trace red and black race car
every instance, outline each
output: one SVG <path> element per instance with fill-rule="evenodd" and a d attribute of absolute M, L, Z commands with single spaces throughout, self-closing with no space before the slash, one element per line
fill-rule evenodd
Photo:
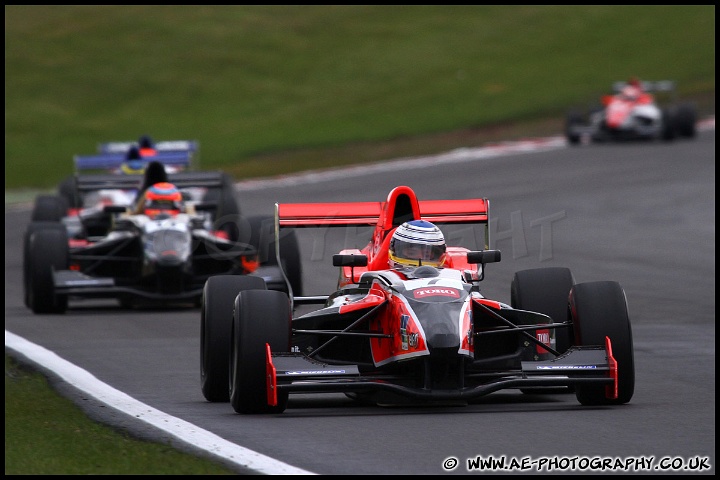
<path fill-rule="evenodd" d="M 677 138 L 693 138 L 696 134 L 697 113 L 694 105 L 690 103 L 678 103 L 675 99 L 675 84 L 671 81 L 643 82 L 635 78 L 627 82 L 614 82 L 613 87 L 613 94 L 605 95 L 601 98 L 602 105 L 590 109 L 588 114 L 576 109 L 566 116 L 565 136 L 570 145 L 578 145 L 585 139 L 593 143 L 624 140 L 660 140 L 671 141 Z M 662 106 L 657 95 L 662 95 L 666 96 Z"/>
<path fill-rule="evenodd" d="M 419 201 L 411 187 L 397 186 L 382 202 L 276 204 L 276 243 L 289 231 L 299 232 L 300 249 L 311 250 L 316 261 L 336 237 L 349 244 L 332 255 L 332 264 L 340 269 L 335 290 L 328 295 L 300 296 L 267 289 L 260 278 L 215 276 L 205 283 L 201 313 L 201 389 L 208 402 L 230 402 L 237 413 L 279 413 L 287 409 L 289 394 L 340 392 L 360 401 L 381 404 L 462 404 L 503 389 L 534 391 L 555 387 L 573 391 L 582 405 L 624 404 L 630 401 L 634 388 L 633 343 L 625 293 L 616 281 L 576 283 L 567 268 L 545 268 L 516 272 L 511 287 L 511 305 L 484 297 L 479 289 L 487 265 L 501 260 L 501 251 L 489 249 L 487 198 Z M 430 221 L 441 229 L 447 244 L 442 264 L 393 267 L 387 256 L 393 233 L 407 221 Z"/>

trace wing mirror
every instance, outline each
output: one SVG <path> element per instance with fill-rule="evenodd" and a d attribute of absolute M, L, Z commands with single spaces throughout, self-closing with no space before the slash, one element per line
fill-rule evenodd
<path fill-rule="evenodd" d="M 333 257 L 333 266 L 339 267 L 343 267 L 347 266 L 351 267 L 351 271 L 350 278 L 353 279 L 355 278 L 354 267 L 360 267 L 368 265 L 368 259 L 366 255 L 362 254 L 355 255 L 351 254 L 334 254 Z"/>
<path fill-rule="evenodd" d="M 467 253 L 467 259 L 469 264 L 479 264 L 482 266 L 478 269 L 479 275 L 478 281 L 483 281 L 485 272 L 484 265 L 488 263 L 496 263 L 501 261 L 501 250 L 485 250 L 483 251 L 472 251 Z"/>
<path fill-rule="evenodd" d="M 128 211 L 128 207 L 123 205 L 105 205 L 103 208 L 103 212 L 106 213 L 124 213 Z"/>
<path fill-rule="evenodd" d="M 201 203 L 197 203 L 194 205 L 194 209 L 199 212 L 202 211 L 213 211 L 217 210 L 218 206 L 216 202 L 205 202 Z"/>
<path fill-rule="evenodd" d="M 472 251 L 467 253 L 467 257 L 468 263 L 473 264 L 477 264 L 496 263 L 501 261 L 501 250 L 485 250 L 483 251 Z"/>
<path fill-rule="evenodd" d="M 355 255 L 349 254 L 334 254 L 333 257 L 333 266 L 340 267 L 348 266 L 352 267 L 361 266 L 368 266 L 368 259 L 366 255 L 362 254 Z"/>

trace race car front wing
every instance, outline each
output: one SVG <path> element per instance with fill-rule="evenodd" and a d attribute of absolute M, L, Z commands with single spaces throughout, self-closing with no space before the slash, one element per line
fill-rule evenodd
<path fill-rule="evenodd" d="M 574 346 L 562 355 L 551 360 L 530 362 L 524 360 L 519 371 L 493 372 L 487 376 L 489 380 L 479 383 L 468 375 L 467 381 L 473 385 L 454 389 L 427 389 L 400 384 L 396 376 L 379 374 L 363 375 L 357 365 L 334 365 L 321 363 L 300 353 L 284 353 L 272 352 L 266 343 L 267 400 L 269 405 L 276 406 L 278 392 L 297 393 L 338 393 L 384 391 L 415 399 L 436 401 L 469 400 L 478 398 L 503 389 L 539 387 L 563 387 L 581 385 L 592 385 L 605 386 L 607 399 L 617 398 L 617 363 L 612 354 L 611 341 L 606 337 L 606 346 Z"/>

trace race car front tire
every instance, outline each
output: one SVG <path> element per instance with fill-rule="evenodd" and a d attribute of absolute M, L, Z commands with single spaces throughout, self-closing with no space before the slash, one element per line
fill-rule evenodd
<path fill-rule="evenodd" d="M 610 338 L 613 357 L 617 360 L 618 376 L 618 397 L 614 399 L 607 398 L 604 386 L 584 385 L 575 385 L 576 396 L 581 405 L 615 405 L 628 403 L 633 396 L 635 380 L 633 340 L 625 292 L 619 283 L 611 281 L 598 281 L 577 284 L 572 287 L 570 294 L 570 309 L 574 327 L 576 343 L 582 346 L 605 345 L 605 336 Z"/>
<path fill-rule="evenodd" d="M 56 313 L 65 313 L 68 306 L 67 296 L 55 294 L 54 277 L 54 270 L 67 270 L 69 265 L 69 251 L 67 235 L 58 229 L 41 229 L 31 234 L 29 242 L 29 283 L 28 303 L 35 314 Z"/>
<path fill-rule="evenodd" d="M 200 354 L 201 364 L 201 387 L 204 397 L 211 402 L 228 402 L 230 397 L 229 384 L 230 336 L 232 329 L 234 301 L 238 294 L 242 291 L 255 289 L 264 290 L 266 286 L 263 278 L 251 276 L 220 275 L 209 278 L 204 286 L 201 303 L 201 331 L 200 340 L 201 350 Z"/>
<path fill-rule="evenodd" d="M 570 319 L 568 307 L 568 301 L 570 290 L 575 283 L 571 270 L 563 267 L 546 267 L 519 271 L 514 274 L 511 286 L 511 304 L 513 308 L 541 313 L 549 316 L 556 323 L 568 322 Z M 556 350 L 563 354 L 573 343 L 573 333 L 571 328 L 555 328 Z"/>
<path fill-rule="evenodd" d="M 291 322 L 290 302 L 286 293 L 274 290 L 259 291 L 253 290 L 240 293 L 236 299 L 233 320 L 230 375 L 231 381 L 230 403 L 237 413 L 253 414 L 281 413 L 287 408 L 288 394 L 277 393 L 277 406 L 268 405 L 267 390 L 266 359 L 266 344 L 269 344 L 272 352 L 290 352 Z"/>
<path fill-rule="evenodd" d="M 581 114 L 576 112 L 572 112 L 567 115 L 566 120 L 566 126 L 565 130 L 567 142 L 571 145 L 578 145 L 581 140 L 581 135 L 576 131 L 579 126 L 583 125 L 584 120 Z"/>
<path fill-rule="evenodd" d="M 568 300 L 570 291 L 575 282 L 570 269 L 562 267 L 547 267 L 534 269 L 522 270 L 515 273 L 511 285 L 511 304 L 513 308 L 541 313 L 549 316 L 555 323 L 570 322 Z M 572 327 L 554 329 L 556 342 L 555 348 L 561 355 L 574 343 Z M 557 390 L 542 387 L 521 389 L 522 393 L 538 393 Z"/>
<path fill-rule="evenodd" d="M 57 230 L 67 237 L 66 227 L 61 222 L 47 221 L 36 221 L 29 224 L 24 234 L 23 245 L 23 276 L 24 302 L 27 308 L 33 309 L 30 303 L 30 277 L 31 279 L 30 264 L 31 255 L 30 248 L 30 241 L 33 234 L 38 231 L 43 230 Z"/>

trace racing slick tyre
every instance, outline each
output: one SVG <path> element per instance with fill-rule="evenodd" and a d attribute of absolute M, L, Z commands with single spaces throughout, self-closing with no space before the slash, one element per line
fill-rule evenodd
<path fill-rule="evenodd" d="M 58 191 L 59 195 L 67 201 L 70 208 L 82 208 L 82 200 L 78 193 L 76 185 L 76 180 L 74 176 L 69 176 L 64 179 L 58 186 Z"/>
<path fill-rule="evenodd" d="M 63 313 L 67 310 L 68 302 L 67 296 L 55 294 L 53 274 L 54 270 L 67 270 L 69 265 L 69 251 L 67 235 L 58 229 L 40 229 L 32 234 L 29 241 L 29 261 L 28 298 L 27 302 L 35 314 L 51 313 Z"/>
<path fill-rule="evenodd" d="M 518 271 L 514 274 L 511 286 L 511 307 L 518 309 L 532 311 L 547 315 L 556 323 L 569 322 L 568 298 L 570 290 L 575 283 L 573 275 L 568 268 L 558 267 L 549 267 Z M 573 333 L 571 328 L 555 328 L 556 350 L 562 354 L 573 344 Z"/>
<path fill-rule="evenodd" d="M 511 286 L 511 304 L 513 308 L 541 313 L 547 315 L 552 319 L 553 323 L 570 322 L 568 297 L 571 289 L 575 283 L 573 275 L 568 268 L 560 267 L 549 267 L 518 271 L 514 274 Z M 570 327 L 554 329 L 556 341 L 555 349 L 561 354 L 566 352 L 573 343 L 573 333 Z M 520 389 L 522 393 L 533 394 L 558 390 L 541 387 Z M 563 391 L 573 391 L 572 387 L 559 389 Z"/>
<path fill-rule="evenodd" d="M 678 106 L 676 114 L 676 124 L 677 132 L 680 137 L 690 138 L 694 138 L 697 132 L 696 128 L 697 118 L 697 114 L 694 105 L 690 104 L 683 104 Z"/>
<path fill-rule="evenodd" d="M 204 201 L 217 204 L 217 210 L 214 215 L 213 224 L 215 229 L 223 231 L 227 233 L 229 239 L 233 241 L 238 241 L 240 234 L 238 223 L 240 219 L 240 208 L 233 181 L 230 175 L 222 173 L 221 187 L 218 189 L 209 189 L 205 195 Z"/>
<path fill-rule="evenodd" d="M 274 266 L 278 264 L 275 252 L 274 229 L 274 220 L 272 216 L 266 215 L 255 215 L 246 218 L 250 231 L 249 242 L 258 250 L 260 265 Z M 283 269 L 290 283 L 293 296 L 302 296 L 302 270 L 299 246 L 295 230 L 282 231 L 280 242 L 280 253 Z"/>
<path fill-rule="evenodd" d="M 567 115 L 566 120 L 566 126 L 565 131 L 566 137 L 568 144 L 573 145 L 578 145 L 581 140 L 581 135 L 577 131 L 577 127 L 581 126 L 585 122 L 581 114 L 577 112 L 572 112 Z"/>
<path fill-rule="evenodd" d="M 267 288 L 262 277 L 227 275 L 219 275 L 208 278 L 203 290 L 201 309 L 201 387 L 204 397 L 211 402 L 229 402 L 229 378 L 230 336 L 232 329 L 234 301 L 236 297 L 241 291 L 256 289 L 263 290 Z"/>
<path fill-rule="evenodd" d="M 673 109 L 667 108 L 662 110 L 661 127 L 661 136 L 662 140 L 667 141 L 672 141 L 676 138 L 677 134 L 677 122 L 676 115 Z"/>
<path fill-rule="evenodd" d="M 268 405 L 266 362 L 266 344 L 270 345 L 271 352 L 290 352 L 291 322 L 290 302 L 286 293 L 274 290 L 252 290 L 243 292 L 236 298 L 233 321 L 230 369 L 230 401 L 235 412 L 244 414 L 281 413 L 287 408 L 288 394 L 277 393 L 277 406 Z"/>
<path fill-rule="evenodd" d="M 577 385 L 575 389 L 578 401 L 583 405 L 607 405 L 624 404 L 630 401 L 634 392 L 635 379 L 633 341 L 625 293 L 619 283 L 611 281 L 599 281 L 575 284 L 570 293 L 570 307 L 577 345 L 585 346 L 594 345 L 605 345 L 605 336 L 610 338 L 613 357 L 617 360 L 618 376 L 618 399 L 608 399 L 605 394 L 605 386 L 597 386 Z"/>
<path fill-rule="evenodd" d="M 36 221 L 29 224 L 24 234 L 23 245 L 23 276 L 24 302 L 27 307 L 32 309 L 30 302 L 30 285 L 29 281 L 31 277 L 30 268 L 30 261 L 31 257 L 30 250 L 30 241 L 33 234 L 38 231 L 43 230 L 57 230 L 67 237 L 66 228 L 62 223 L 51 221 Z"/>
<path fill-rule="evenodd" d="M 31 215 L 31 221 L 51 221 L 58 222 L 67 215 L 67 211 L 69 207 L 67 200 L 63 197 L 58 195 L 38 195 L 35 200 L 34 206 Z"/>

